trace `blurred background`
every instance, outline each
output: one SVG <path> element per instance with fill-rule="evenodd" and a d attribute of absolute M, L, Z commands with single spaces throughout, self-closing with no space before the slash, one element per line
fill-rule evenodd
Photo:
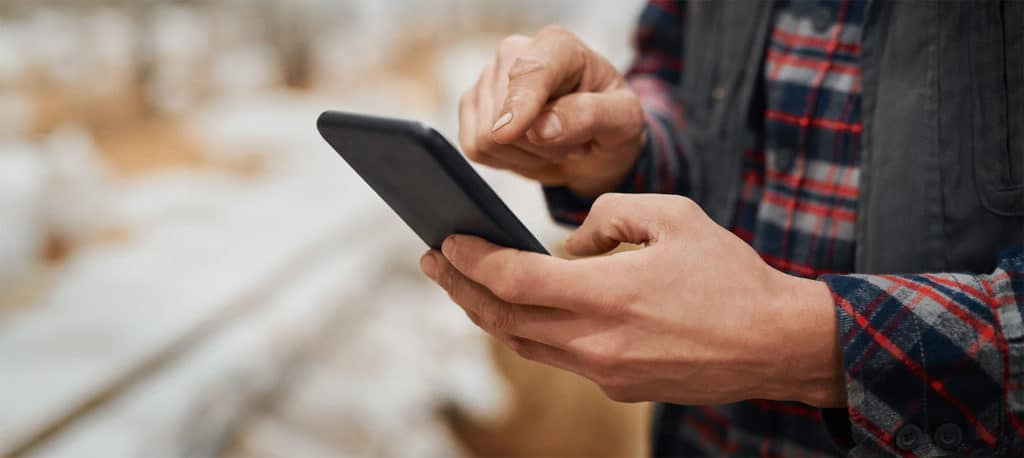
<path fill-rule="evenodd" d="M 622 68 L 629 62 L 629 33 L 642 5 L 639 0 L 524 0 L 513 2 L 461 0 L 0 0 L 0 456 L 150 457 L 209 456 L 636 456 L 644 453 L 648 406 L 611 403 L 590 382 L 521 360 L 490 342 L 417 269 L 424 246 L 320 138 L 313 127 L 321 110 L 339 109 L 421 119 L 455 139 L 458 98 L 472 83 L 503 35 L 534 32 L 546 23 L 562 23 Z M 478 169 L 547 247 L 557 252 L 566 232 L 549 221 L 539 187 L 509 174 Z"/>

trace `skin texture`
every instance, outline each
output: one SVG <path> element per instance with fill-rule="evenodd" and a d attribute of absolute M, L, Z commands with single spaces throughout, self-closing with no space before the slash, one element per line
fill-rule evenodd
<path fill-rule="evenodd" d="M 845 393 L 831 295 L 824 283 L 787 275 L 768 266 L 748 244 L 713 222 L 694 202 L 682 196 L 605 194 L 599 197 L 587 219 L 565 244 L 571 254 L 585 256 L 605 253 L 623 242 L 646 245 L 639 250 L 583 259 L 567 260 L 501 247 L 472 236 L 455 235 L 445 241 L 442 252 L 428 251 L 421 260 L 421 269 L 447 292 L 476 324 L 526 358 L 574 372 L 595 382 L 611 398 L 618 401 L 659 401 L 683 404 L 717 404 L 749 399 L 795 400 L 818 406 L 845 405 Z"/>
<path fill-rule="evenodd" d="M 565 243 L 569 253 L 582 257 L 606 253 L 621 243 L 643 244 L 640 250 L 571 261 L 497 246 L 475 237 L 459 235 L 448 238 L 441 252 L 428 251 L 421 260 L 421 270 L 438 283 L 477 325 L 526 358 L 577 373 L 595 382 L 610 398 L 620 401 L 659 401 L 683 404 L 718 404 L 747 399 L 795 400 L 822 407 L 845 405 L 845 390 L 832 296 L 823 283 L 787 275 L 767 265 L 748 244 L 712 221 L 694 202 L 682 196 L 602 194 L 617 188 L 634 163 L 644 137 L 644 115 L 639 103 L 616 69 L 563 28 L 550 25 L 533 37 L 513 36 L 505 39 L 475 85 L 460 102 L 460 142 L 468 158 L 487 165 L 507 169 L 549 185 L 565 185 L 579 195 L 599 196 L 586 220 Z"/>
<path fill-rule="evenodd" d="M 499 46 L 494 60 L 485 66 L 477 82 L 461 97 L 459 141 L 465 154 L 474 161 L 497 168 L 509 170 L 548 185 L 564 185 L 580 195 L 596 196 L 604 191 L 614 189 L 625 177 L 637 157 L 644 136 L 644 114 L 639 102 L 619 72 L 606 59 L 590 50 L 576 37 L 559 26 L 547 26 L 532 38 L 515 34 L 503 40 Z"/>

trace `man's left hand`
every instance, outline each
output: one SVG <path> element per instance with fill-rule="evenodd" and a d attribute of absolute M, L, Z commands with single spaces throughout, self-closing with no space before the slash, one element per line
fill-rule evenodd
<path fill-rule="evenodd" d="M 712 221 L 693 201 L 681 196 L 605 194 L 596 201 L 587 219 L 570 237 L 565 246 L 572 255 L 589 256 L 605 253 L 624 243 L 644 244 L 642 249 L 573 261 L 500 247 L 473 236 L 455 235 L 446 240 L 440 253 L 432 250 L 421 258 L 421 269 L 448 292 L 474 322 L 524 357 L 574 372 L 596 382 L 610 398 L 620 401 L 656 401 L 695 405 L 719 404 L 748 399 L 796 400 L 820 407 L 845 405 L 844 379 L 837 341 L 834 303 L 824 283 L 788 275 L 767 265 L 748 244 Z"/>

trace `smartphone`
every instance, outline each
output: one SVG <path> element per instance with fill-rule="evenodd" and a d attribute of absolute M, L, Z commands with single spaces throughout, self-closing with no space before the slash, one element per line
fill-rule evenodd
<path fill-rule="evenodd" d="M 468 234 L 478 236 L 500 245 L 521 250 L 547 254 L 546 250 L 472 167 L 457 149 L 435 130 L 419 122 L 328 110 L 319 116 L 317 126 L 322 137 L 428 246 L 439 250 L 445 238 L 453 234 Z"/>

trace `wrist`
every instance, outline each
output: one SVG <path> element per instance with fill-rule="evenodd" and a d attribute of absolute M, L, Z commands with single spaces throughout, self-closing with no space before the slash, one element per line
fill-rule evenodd
<path fill-rule="evenodd" d="M 782 339 L 780 352 L 770 356 L 778 358 L 781 370 L 777 372 L 783 381 L 776 385 L 786 387 L 777 399 L 798 401 L 817 407 L 838 407 L 846 405 L 845 377 L 838 335 L 834 301 L 830 290 L 824 282 L 786 275 L 786 280 L 778 295 L 778 309 L 782 311 L 780 329 Z"/>
<path fill-rule="evenodd" d="M 625 182 L 633 172 L 635 165 L 648 138 L 646 127 L 637 141 L 629 147 L 611 164 L 602 164 L 598 170 L 602 172 L 610 170 L 610 173 L 603 173 L 572 179 L 565 186 L 576 195 L 586 198 L 595 198 L 600 195 L 609 192 L 615 192 L 620 190 Z"/>
<path fill-rule="evenodd" d="M 566 184 L 566 188 L 576 195 L 585 198 L 595 198 L 605 193 L 618 191 L 628 175 L 631 167 L 619 173 L 611 175 L 575 180 Z"/>

